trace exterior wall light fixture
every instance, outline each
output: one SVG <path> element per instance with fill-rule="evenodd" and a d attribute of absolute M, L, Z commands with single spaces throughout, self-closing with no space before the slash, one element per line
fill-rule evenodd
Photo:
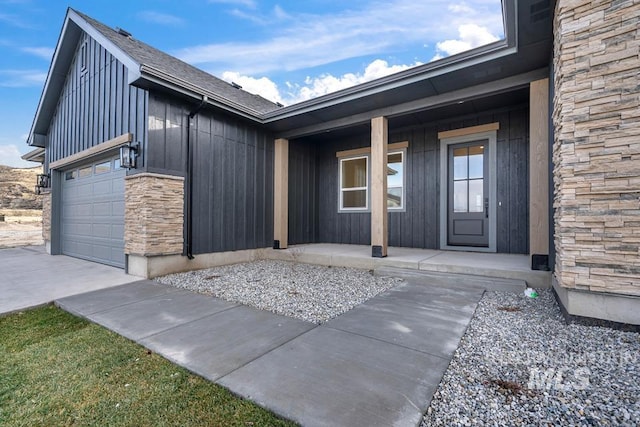
<path fill-rule="evenodd" d="M 38 174 L 37 176 L 36 185 L 34 190 L 35 194 L 39 194 L 38 195 L 42 193 L 42 189 L 51 187 L 50 186 L 50 175 L 48 174 Z"/>
<path fill-rule="evenodd" d="M 139 143 L 130 144 L 126 145 L 120 147 L 120 167 L 128 169 L 136 168 L 136 160 L 138 155 Z"/>

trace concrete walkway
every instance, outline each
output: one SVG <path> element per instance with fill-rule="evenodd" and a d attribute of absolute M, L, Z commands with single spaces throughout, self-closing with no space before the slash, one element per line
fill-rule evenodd
<path fill-rule="evenodd" d="M 408 282 L 382 294 L 321 326 L 147 281 L 134 283 L 57 300 L 56 304 L 66 310 L 87 318 L 135 341 L 196 373 L 305 426 L 410 426 L 419 424 L 482 295 L 483 289 L 448 288 Z"/>
<path fill-rule="evenodd" d="M 118 285 L 139 280 L 138 277 L 126 275 L 122 269 L 112 267 L 65 256 L 49 256 L 45 251 L 44 246 L 28 246 L 16 248 L 0 249 L 0 314 L 4 314 L 27 309 L 49 303 L 58 298 Z"/>

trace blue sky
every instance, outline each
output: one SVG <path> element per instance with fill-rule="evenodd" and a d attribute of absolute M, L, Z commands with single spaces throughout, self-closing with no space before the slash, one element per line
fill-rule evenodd
<path fill-rule="evenodd" d="M 331 0 L 280 1 L 238 0 L 114 0 L 108 1 L 0 0 L 0 164 L 15 166 L 33 166 L 18 157 L 30 150 L 25 141 L 30 128 L 68 5 L 110 26 L 124 28 L 136 38 L 226 80 L 237 82 L 250 92 L 258 93 L 271 100 L 289 104 L 318 96 L 488 43 L 503 37 L 500 0 L 353 0 L 346 2 Z"/>

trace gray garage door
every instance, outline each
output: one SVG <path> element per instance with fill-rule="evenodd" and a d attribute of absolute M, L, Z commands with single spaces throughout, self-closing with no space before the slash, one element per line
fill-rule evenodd
<path fill-rule="evenodd" d="M 119 167 L 118 159 L 102 159 L 64 172 L 62 180 L 62 194 L 61 237 L 63 254 L 124 268 L 124 184 L 125 170 Z"/>

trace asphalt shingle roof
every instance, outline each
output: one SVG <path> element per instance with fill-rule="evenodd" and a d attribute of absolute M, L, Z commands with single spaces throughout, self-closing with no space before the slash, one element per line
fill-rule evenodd
<path fill-rule="evenodd" d="M 254 111 L 258 114 L 262 114 L 276 110 L 281 107 L 258 95 L 252 94 L 236 87 L 210 74 L 138 40 L 121 34 L 115 30 L 86 15 L 74 10 L 79 15 L 110 41 L 141 65 L 146 65 L 169 75 L 187 82 L 226 99 L 234 103 L 239 104 Z"/>

